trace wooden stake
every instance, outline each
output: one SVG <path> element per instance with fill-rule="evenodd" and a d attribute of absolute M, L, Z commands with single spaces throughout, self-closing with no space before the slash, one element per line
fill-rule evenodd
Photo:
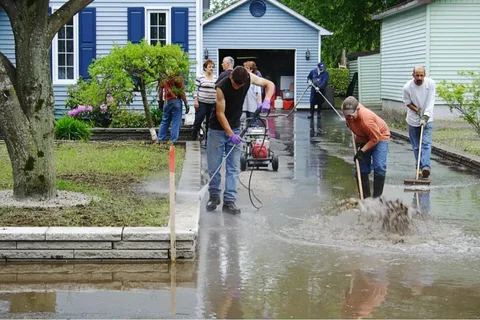
<path fill-rule="evenodd" d="M 176 245 L 175 222 L 175 146 L 171 146 L 169 155 L 170 169 L 170 231 L 171 235 L 170 240 L 170 250 L 171 260 L 174 264 L 176 260 Z"/>
<path fill-rule="evenodd" d="M 364 199 L 362 183 L 361 178 L 360 166 L 357 158 L 355 161 L 357 176 L 357 183 L 359 191 L 360 199 L 362 200 Z M 357 151 L 356 146 L 355 137 L 353 131 L 352 132 L 352 141 L 353 143 L 354 153 L 355 155 Z"/>

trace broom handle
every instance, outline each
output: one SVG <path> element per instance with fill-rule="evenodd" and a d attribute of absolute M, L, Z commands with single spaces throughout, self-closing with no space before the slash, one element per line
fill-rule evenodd
<path fill-rule="evenodd" d="M 363 189 L 361 181 L 361 176 L 359 163 L 358 159 L 355 159 L 356 168 L 357 176 L 357 182 L 359 190 L 360 198 L 362 201 L 364 198 L 363 193 Z M 354 153 L 355 155 L 357 151 L 356 148 L 356 144 L 354 135 L 353 131 L 351 131 L 352 135 L 352 139 L 354 151 Z"/>
<path fill-rule="evenodd" d="M 417 165 L 416 176 L 416 180 L 420 179 L 419 178 L 420 163 L 421 155 L 422 144 L 423 134 L 423 125 L 421 125 L 421 129 L 419 145 L 418 158 Z"/>

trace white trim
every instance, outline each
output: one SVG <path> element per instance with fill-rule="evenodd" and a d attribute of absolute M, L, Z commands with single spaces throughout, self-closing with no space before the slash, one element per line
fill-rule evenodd
<path fill-rule="evenodd" d="M 419 6 L 431 4 L 433 0 L 414 0 L 409 2 L 392 7 L 381 12 L 380 13 L 371 15 L 371 19 L 374 20 L 380 20 L 390 16 L 392 16 L 404 11 L 412 9 Z"/>
<path fill-rule="evenodd" d="M 204 58 L 203 57 L 203 26 L 202 22 L 203 18 L 202 12 L 203 14 L 203 4 L 202 0 L 197 0 L 196 3 L 196 62 L 197 60 L 196 67 L 196 74 L 199 75 L 202 73 L 202 67 Z"/>
<path fill-rule="evenodd" d="M 150 28 L 150 13 L 165 13 L 166 15 L 166 44 L 170 44 L 171 42 L 171 7 L 147 7 L 149 8 L 145 8 L 145 37 L 148 44 L 150 44 L 151 37 Z"/>
<path fill-rule="evenodd" d="M 297 90 L 298 86 L 297 81 L 298 77 L 297 76 L 297 58 L 298 60 L 297 53 L 297 49 L 295 49 L 294 52 L 294 102 L 293 102 L 295 106 L 297 102 Z M 283 110 L 283 105 L 282 108 Z"/>
<path fill-rule="evenodd" d="M 73 19 L 73 23 L 74 47 L 74 79 L 58 79 L 58 38 L 57 33 L 54 37 L 52 43 L 52 85 L 69 85 L 74 84 L 78 81 L 79 77 L 79 29 L 78 14 L 75 14 L 72 19 Z M 52 8 L 52 13 L 60 8 L 59 7 L 54 7 L 56 8 Z"/>
<path fill-rule="evenodd" d="M 317 63 L 322 61 L 321 58 L 321 46 L 322 44 L 321 33 L 319 30 L 318 37 L 318 61 Z"/>
<path fill-rule="evenodd" d="M 282 10 L 298 19 L 308 25 L 317 30 L 323 35 L 333 35 L 333 33 L 321 27 L 310 20 L 301 15 L 295 11 L 275 0 L 262 0 L 268 2 Z M 204 21 L 204 26 L 227 13 L 231 11 L 251 0 L 241 0 L 224 9 L 211 16 Z"/>

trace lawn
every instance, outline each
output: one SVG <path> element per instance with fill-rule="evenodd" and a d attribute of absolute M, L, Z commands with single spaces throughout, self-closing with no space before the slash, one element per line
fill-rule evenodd
<path fill-rule="evenodd" d="M 5 226 L 93 226 L 97 227 L 108 226 L 166 226 L 168 222 L 168 216 L 169 206 L 168 197 L 164 195 L 144 192 L 139 188 L 144 182 L 168 181 L 169 169 L 169 151 L 167 146 L 146 144 L 138 142 L 121 142 L 110 143 L 88 142 L 67 142 L 55 144 L 55 160 L 58 190 L 82 192 L 97 197 L 90 205 L 83 207 L 76 207 L 52 209 L 38 209 L 0 208 L 0 225 Z M 6 147 L 4 143 L 0 147 L 0 189 L 11 189 L 13 181 L 11 167 Z M 178 182 L 185 153 L 183 148 L 176 147 L 176 174 Z"/>

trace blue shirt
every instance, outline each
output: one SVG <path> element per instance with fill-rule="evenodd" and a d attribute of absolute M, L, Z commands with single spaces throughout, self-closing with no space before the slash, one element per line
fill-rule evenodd
<path fill-rule="evenodd" d="M 312 81 L 314 85 L 320 89 L 324 89 L 326 88 L 328 84 L 329 76 L 328 72 L 325 68 L 324 72 L 320 73 L 319 74 L 318 68 L 314 68 L 309 74 L 307 78 L 307 80 L 311 80 Z M 312 92 L 316 90 L 312 86 Z"/>

